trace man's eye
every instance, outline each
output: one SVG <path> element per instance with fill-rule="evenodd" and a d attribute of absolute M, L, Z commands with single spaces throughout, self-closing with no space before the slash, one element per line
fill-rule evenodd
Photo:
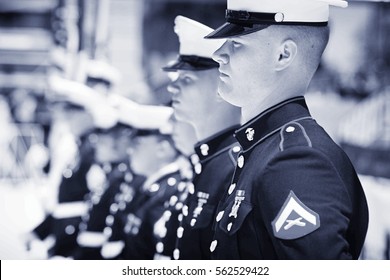
<path fill-rule="evenodd" d="M 234 48 L 238 48 L 241 47 L 241 43 L 234 41 L 232 41 L 232 44 Z"/>
<path fill-rule="evenodd" d="M 187 84 L 191 83 L 192 81 L 193 80 L 189 77 L 184 77 L 183 80 L 184 83 Z"/>

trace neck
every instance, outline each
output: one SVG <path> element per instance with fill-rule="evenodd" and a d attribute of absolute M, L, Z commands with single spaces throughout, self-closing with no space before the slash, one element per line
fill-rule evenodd
<path fill-rule="evenodd" d="M 230 112 L 219 114 L 214 112 L 210 114 L 203 114 L 203 117 L 196 120 L 193 123 L 198 141 L 203 140 L 219 132 L 232 126 L 240 124 L 240 110 L 230 110 Z"/>
<path fill-rule="evenodd" d="M 261 99 L 253 100 L 246 105 L 248 106 L 242 107 L 242 122 L 245 123 L 249 121 L 257 116 L 264 111 L 273 106 L 283 101 L 294 97 L 301 96 L 306 92 L 300 89 L 298 90 L 288 89 L 290 90 L 282 90 L 278 89 L 269 94 Z"/>

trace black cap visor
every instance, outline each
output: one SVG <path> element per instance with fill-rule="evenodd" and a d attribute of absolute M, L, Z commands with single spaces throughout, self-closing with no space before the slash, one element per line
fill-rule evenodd
<path fill-rule="evenodd" d="M 169 72 L 174 72 L 179 70 L 198 71 L 206 70 L 215 68 L 219 68 L 219 64 L 210 58 L 196 56 L 180 55 L 177 61 L 173 62 L 173 63 L 162 68 L 164 71 Z"/>
<path fill-rule="evenodd" d="M 244 35 L 252 33 L 266 28 L 270 26 L 269 24 L 244 24 L 229 22 L 227 22 L 206 36 L 204 37 L 207 39 L 219 39 L 224 38 L 235 37 Z"/>

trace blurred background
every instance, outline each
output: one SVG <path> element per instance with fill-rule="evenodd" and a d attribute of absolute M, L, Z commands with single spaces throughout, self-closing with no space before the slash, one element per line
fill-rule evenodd
<path fill-rule="evenodd" d="M 62 124 L 68 120 L 60 116 L 58 104 L 64 97 L 78 101 L 77 88 L 73 90 L 70 81 L 93 89 L 99 94 L 107 95 L 115 93 L 142 104 L 159 105 L 170 105 L 170 96 L 166 89 L 168 77 L 160 68 L 177 55 L 179 44 L 173 29 L 174 19 L 179 14 L 192 18 L 214 28 L 224 23 L 225 0 L 0 0 L 0 243 L 0 259 L 27 259 L 31 258 L 20 237 L 31 230 L 43 220 L 52 200 L 56 182 L 52 175 L 54 163 L 60 161 L 69 146 L 58 141 Z M 390 5 L 388 1 L 364 1 L 350 0 L 348 9 L 332 8 L 330 22 L 331 38 L 320 66 L 310 86 L 307 98 L 313 116 L 347 152 L 361 177 L 370 207 L 370 225 L 362 259 L 390 259 L 390 49 Z M 93 99 L 83 100 L 83 108 L 98 106 Z"/>

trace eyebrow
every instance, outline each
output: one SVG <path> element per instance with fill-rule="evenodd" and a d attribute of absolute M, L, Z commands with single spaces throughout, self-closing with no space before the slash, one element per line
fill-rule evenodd
<path fill-rule="evenodd" d="M 179 74 L 179 79 L 182 78 L 188 77 L 192 79 L 197 79 L 197 76 L 193 73 L 189 71 L 185 71 L 187 72 L 183 72 Z"/>

